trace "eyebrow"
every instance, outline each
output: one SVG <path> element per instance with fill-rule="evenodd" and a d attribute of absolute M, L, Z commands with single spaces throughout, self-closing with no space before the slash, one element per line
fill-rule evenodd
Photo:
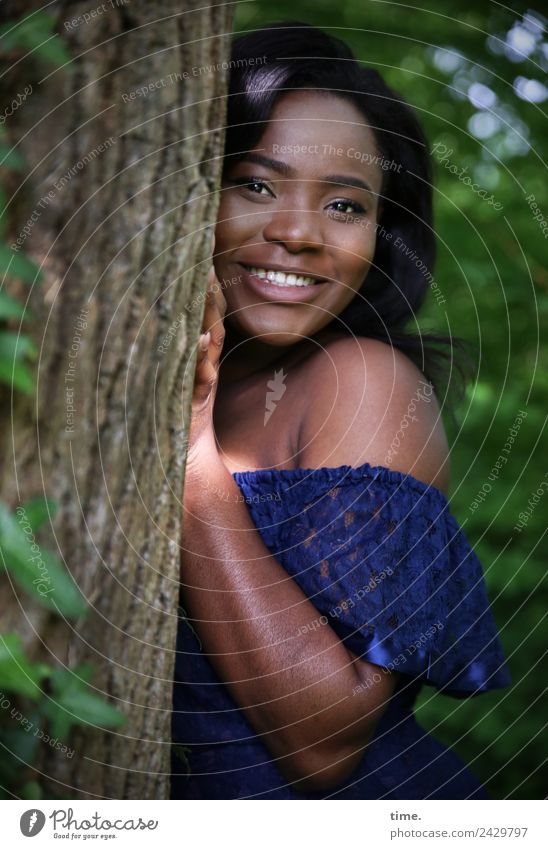
<path fill-rule="evenodd" d="M 286 163 L 256 152 L 249 152 L 239 161 L 254 163 L 268 168 L 289 178 L 294 176 L 296 172 L 293 168 Z M 339 185 L 351 187 L 363 190 L 375 197 L 376 196 L 371 187 L 367 182 L 357 177 L 347 175 L 334 174 L 327 175 L 320 181 Z"/>

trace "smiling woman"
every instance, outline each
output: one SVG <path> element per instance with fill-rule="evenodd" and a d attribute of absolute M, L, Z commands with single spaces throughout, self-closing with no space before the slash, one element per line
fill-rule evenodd
<path fill-rule="evenodd" d="M 430 372 L 439 338 L 414 338 L 404 327 L 424 300 L 428 283 L 410 253 L 428 270 L 433 262 L 430 174 L 424 139 L 412 112 L 374 71 L 360 68 L 345 44 L 303 24 L 283 22 L 235 40 L 232 59 L 267 56 L 260 68 L 241 62 L 231 76 L 226 149 L 212 273 L 196 370 L 185 484 L 181 568 L 181 602 L 186 615 L 180 622 L 174 693 L 172 794 L 174 798 L 486 798 L 485 790 L 455 754 L 424 732 L 413 716 L 413 702 L 424 684 L 460 698 L 510 684 L 479 563 L 448 505 L 448 448 Z M 184 746 L 186 769 L 176 755 Z"/>
<path fill-rule="evenodd" d="M 259 338 L 268 346 L 292 345 L 315 335 L 350 303 L 366 277 L 375 252 L 376 228 L 382 178 L 380 167 L 339 155 L 358 141 L 364 150 L 376 151 L 375 137 L 356 106 L 330 93 L 311 91 L 286 92 L 277 102 L 258 146 L 236 162 L 229 162 L 224 176 L 217 229 L 216 271 L 220 279 L 242 273 L 243 284 L 227 293 L 228 308 L 234 320 L 230 325 L 247 338 Z M 276 158 L 272 154 L 282 146 L 292 152 Z M 363 223 L 356 227 L 356 217 Z"/>

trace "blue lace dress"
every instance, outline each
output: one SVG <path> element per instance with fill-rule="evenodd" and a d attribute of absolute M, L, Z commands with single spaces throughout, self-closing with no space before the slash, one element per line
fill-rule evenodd
<path fill-rule="evenodd" d="M 403 674 L 355 771 L 341 785 L 320 793 L 297 793 L 287 781 L 203 653 L 197 636 L 183 616 L 179 622 L 174 690 L 172 773 L 172 799 L 322 799 L 488 799 L 487 792 L 456 754 L 427 733 L 414 719 L 413 704 L 421 687 L 427 684 L 446 694 L 463 698 L 510 685 L 511 681 L 487 597 L 481 565 L 441 491 L 403 473 L 367 464 L 356 467 L 252 471 L 233 474 L 265 545 L 318 610 L 318 621 L 328 622 L 347 647 L 368 662 Z M 303 640 L 319 626 L 313 622 L 302 625 Z"/>

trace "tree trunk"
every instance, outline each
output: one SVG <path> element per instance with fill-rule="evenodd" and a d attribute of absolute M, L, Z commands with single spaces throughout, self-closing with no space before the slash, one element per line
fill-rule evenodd
<path fill-rule="evenodd" d="M 2 629 L 21 632 L 27 648 L 52 665 L 90 661 L 96 669 L 92 684 L 128 717 L 126 726 L 113 732 L 84 726 L 71 741 L 76 753 L 72 760 L 49 751 L 42 765 L 51 793 L 75 798 L 166 799 L 169 791 L 170 714 L 178 599 L 180 508 L 196 343 L 201 323 L 222 153 L 227 71 L 210 67 L 228 60 L 231 7 L 186 0 L 113 0 L 101 5 L 95 2 L 49 4 L 74 60 L 68 68 L 53 71 L 26 59 L 9 73 L 15 92 L 32 78 L 33 94 L 6 124 L 12 144 L 17 142 L 30 167 L 17 180 L 9 210 L 11 244 L 32 217 L 32 226 L 23 248 L 44 270 L 44 282 L 33 289 L 29 304 L 35 318 L 27 327 L 39 350 L 36 398 L 17 396 L 3 407 L 1 500 L 13 507 L 42 494 L 59 502 L 59 512 L 45 539 L 64 561 L 93 610 L 80 623 L 62 623 L 29 601 L 15 598 L 7 582 L 0 588 L 4 598 L 10 592 Z M 44 5 L 39 2 L 3 4 L 5 20 Z"/>

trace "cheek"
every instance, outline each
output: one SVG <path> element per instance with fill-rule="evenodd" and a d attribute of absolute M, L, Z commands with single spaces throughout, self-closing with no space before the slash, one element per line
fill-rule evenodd
<path fill-rule="evenodd" d="M 227 195 L 221 199 L 217 216 L 216 235 L 216 241 L 222 242 L 224 249 L 231 247 L 237 246 L 252 233 L 256 232 L 259 226 L 259 217 L 247 214 L 242 204 L 233 196 Z"/>
<path fill-rule="evenodd" d="M 216 230 L 215 232 L 217 244 L 220 240 L 227 244 L 230 240 L 231 234 L 234 231 L 236 222 L 234 206 L 228 195 L 223 194 L 218 208 Z"/>
<path fill-rule="evenodd" d="M 376 220 L 373 216 L 363 218 L 360 222 L 344 224 L 340 223 L 336 228 L 326 228 L 324 235 L 326 241 L 336 248 L 342 251 L 348 258 L 348 262 L 357 261 L 359 256 L 369 260 L 374 252 L 376 240 Z"/>
<path fill-rule="evenodd" d="M 230 217 L 226 209 L 226 205 L 219 208 L 217 222 L 215 232 L 216 251 L 220 251 L 225 250 L 230 240 L 230 236 L 232 229 Z"/>
<path fill-rule="evenodd" d="M 352 244 L 347 246 L 346 259 L 345 264 L 348 271 L 349 278 L 354 282 L 358 281 L 360 286 L 369 271 L 375 252 L 376 242 L 375 234 L 363 229 L 361 233 L 356 235 Z"/>

